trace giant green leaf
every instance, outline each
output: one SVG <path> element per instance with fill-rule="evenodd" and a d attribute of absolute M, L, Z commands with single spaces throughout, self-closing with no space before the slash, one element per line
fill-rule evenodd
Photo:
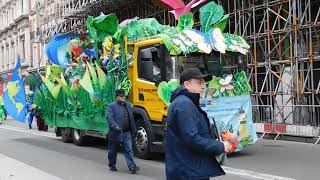
<path fill-rule="evenodd" d="M 100 87 L 102 90 L 103 86 L 105 86 L 107 81 L 106 76 L 106 74 L 104 72 L 97 63 L 95 63 L 97 71 L 98 78 Z"/>
<path fill-rule="evenodd" d="M 218 22 L 211 27 L 213 28 L 219 28 L 221 31 L 222 33 L 224 31 L 228 22 L 229 16 L 229 14 L 225 15 L 221 18 L 223 19 L 218 20 L 220 21 Z"/>
<path fill-rule="evenodd" d="M 173 43 L 170 36 L 166 34 L 160 34 L 159 36 L 161 37 L 167 49 L 171 55 L 177 55 L 181 54 L 181 51 L 179 47 Z"/>
<path fill-rule="evenodd" d="M 41 78 L 44 83 L 47 87 L 52 96 L 56 99 L 57 99 L 61 86 L 62 85 L 56 85 L 50 81 L 50 80 L 45 77 L 41 75 L 40 76 Z"/>
<path fill-rule="evenodd" d="M 61 76 L 60 74 L 61 79 L 56 77 L 57 82 L 60 84 L 63 90 L 66 94 L 70 96 L 71 95 L 71 91 L 68 85 L 67 84 L 67 83 L 62 72 L 61 71 Z"/>
<path fill-rule="evenodd" d="M 237 52 L 241 52 L 239 53 L 245 54 L 249 51 L 250 47 L 250 45 L 240 36 L 232 34 L 226 33 L 223 34 L 223 35 L 225 39 L 225 43 L 227 48 L 225 49 L 228 51 Z"/>
<path fill-rule="evenodd" d="M 155 18 L 145 18 L 147 19 L 142 19 L 134 21 L 131 22 L 124 26 L 125 27 L 127 31 L 127 35 L 129 40 L 136 40 L 142 38 L 144 38 L 157 35 L 161 33 L 165 28 L 165 26 L 160 24 Z"/>
<path fill-rule="evenodd" d="M 90 76 L 88 68 L 87 67 L 85 73 L 83 77 L 79 82 L 82 87 L 90 94 L 93 94 L 94 92 Z"/>
<path fill-rule="evenodd" d="M 93 66 L 89 63 L 87 63 L 88 68 L 92 79 L 94 85 L 97 86 L 98 84 L 97 75 L 95 70 Z"/>
<path fill-rule="evenodd" d="M 221 5 L 218 5 L 213 1 L 206 4 L 206 5 L 200 8 L 200 22 L 202 31 L 206 33 L 211 29 L 212 25 L 213 25 L 219 21 L 223 16 L 224 11 Z"/>
<path fill-rule="evenodd" d="M 89 35 L 96 41 L 103 41 L 106 36 L 109 35 L 114 35 L 117 31 L 118 27 L 118 23 L 116 15 L 113 13 L 112 13 L 108 15 L 101 15 L 97 17 L 94 18 L 90 16 L 87 19 L 87 27 Z"/>
<path fill-rule="evenodd" d="M 174 80 L 170 80 L 168 83 L 164 81 L 159 84 L 158 87 L 157 91 L 160 98 L 161 99 L 162 99 L 165 104 L 168 105 L 170 104 L 170 101 L 171 93 L 180 86 L 179 82 L 177 80 L 173 79 Z"/>
<path fill-rule="evenodd" d="M 177 26 L 177 30 L 180 32 L 184 30 L 185 29 L 192 29 L 192 28 L 194 24 L 193 14 L 191 13 L 189 13 L 185 15 L 181 15 L 179 18 L 178 24 Z"/>

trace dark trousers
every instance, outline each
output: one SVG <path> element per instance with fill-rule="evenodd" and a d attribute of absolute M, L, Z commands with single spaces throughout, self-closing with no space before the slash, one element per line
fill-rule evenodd
<path fill-rule="evenodd" d="M 120 144 L 122 144 L 124 155 L 128 168 L 130 169 L 136 166 L 135 162 L 134 161 L 134 155 L 132 147 L 132 140 L 131 133 L 129 132 L 124 132 L 119 136 L 121 136 L 121 140 L 120 142 L 114 141 L 109 140 L 108 145 L 108 153 L 109 167 L 115 167 L 116 163 L 117 155 L 117 150 Z"/>

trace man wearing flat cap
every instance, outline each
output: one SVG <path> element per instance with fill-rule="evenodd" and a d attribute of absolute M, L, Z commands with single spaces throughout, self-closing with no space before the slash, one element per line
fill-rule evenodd
<path fill-rule="evenodd" d="M 116 164 L 117 154 L 117 150 L 120 144 L 121 144 L 123 148 L 124 156 L 126 160 L 129 171 L 133 174 L 140 170 L 134 161 L 134 155 L 132 147 L 132 139 L 136 131 L 136 128 L 132 109 L 130 104 L 126 102 L 126 95 L 124 89 L 120 89 L 115 91 L 116 97 L 116 101 L 111 103 L 108 107 L 107 112 L 108 121 L 110 129 L 108 136 L 108 158 L 109 162 L 108 166 L 111 171 L 117 171 Z"/>
<path fill-rule="evenodd" d="M 191 68 L 183 71 L 180 77 L 180 81 L 181 87 L 177 89 L 172 93 L 170 101 L 171 102 L 168 111 L 165 147 L 165 160 L 166 180 L 184 180 L 188 179 L 197 180 L 209 180 L 210 177 L 224 175 L 225 173 L 216 159 L 216 156 L 224 152 L 228 152 L 231 146 L 228 142 L 221 142 L 218 140 L 218 136 L 210 126 L 210 123 L 206 113 L 200 107 L 199 102 L 201 93 L 203 93 L 206 87 L 205 82 L 211 80 L 213 76 L 202 73 L 198 68 Z"/>

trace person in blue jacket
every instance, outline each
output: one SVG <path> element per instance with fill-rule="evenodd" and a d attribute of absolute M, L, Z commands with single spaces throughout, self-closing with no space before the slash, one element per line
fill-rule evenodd
<path fill-rule="evenodd" d="M 107 112 L 108 121 L 110 129 L 108 136 L 108 158 L 109 162 L 108 166 L 111 171 L 117 171 L 116 165 L 117 153 L 118 145 L 122 144 L 123 149 L 125 158 L 130 172 L 134 174 L 141 169 L 136 165 L 134 159 L 134 155 L 132 147 L 132 138 L 136 132 L 136 128 L 132 109 L 130 104 L 126 102 L 125 90 L 120 89 L 116 91 L 116 101 L 111 103 L 108 107 Z"/>
<path fill-rule="evenodd" d="M 205 88 L 205 81 L 210 81 L 212 76 L 204 74 L 197 68 L 191 68 L 181 72 L 180 81 L 181 86 L 172 93 L 170 101 L 171 103 L 168 110 L 167 125 L 165 139 L 165 168 L 167 180 L 202 180 L 217 176 L 225 175 L 225 173 L 217 161 L 215 157 L 220 154 L 228 151 L 231 146 L 228 142 L 220 142 L 216 133 L 212 129 L 206 113 L 199 106 L 200 94 L 204 92 Z"/>

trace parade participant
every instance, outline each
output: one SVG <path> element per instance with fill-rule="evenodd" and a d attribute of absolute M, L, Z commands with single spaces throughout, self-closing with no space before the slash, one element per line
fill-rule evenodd
<path fill-rule="evenodd" d="M 130 104 L 126 102 L 125 90 L 119 89 L 121 90 L 116 90 L 116 101 L 110 104 L 107 111 L 108 120 L 110 128 L 108 135 L 108 158 L 109 162 L 108 166 L 111 171 L 117 171 L 116 165 L 117 151 L 118 147 L 121 143 L 123 148 L 125 157 L 130 173 L 134 174 L 141 169 L 134 163 L 134 155 L 132 147 L 132 139 L 136 131 L 136 128 L 133 115 L 133 112 Z"/>
<path fill-rule="evenodd" d="M 205 179 L 216 176 L 224 175 L 225 173 L 216 160 L 216 156 L 224 152 L 228 152 L 231 146 L 228 142 L 220 142 L 216 133 L 212 131 L 207 114 L 200 108 L 199 104 L 200 94 L 204 92 L 205 88 L 205 81 L 210 81 L 212 76 L 203 74 L 198 68 L 190 68 L 181 73 L 180 80 L 181 87 L 179 88 L 172 93 L 168 112 L 166 134 L 165 139 L 165 162 L 166 176 L 167 180 L 183 180 L 190 179 L 194 180 Z"/>

